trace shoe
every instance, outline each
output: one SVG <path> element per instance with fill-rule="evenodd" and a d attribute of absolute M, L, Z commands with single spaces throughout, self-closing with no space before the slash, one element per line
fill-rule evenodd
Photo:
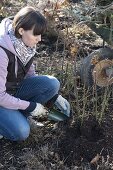
<path fill-rule="evenodd" d="M 0 139 L 4 138 L 2 137 L 4 136 L 0 135 Z"/>

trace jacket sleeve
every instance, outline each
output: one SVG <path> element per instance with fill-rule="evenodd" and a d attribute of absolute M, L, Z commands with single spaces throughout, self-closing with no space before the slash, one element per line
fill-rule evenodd
<path fill-rule="evenodd" d="M 6 85 L 5 87 L 6 82 L 7 72 L 8 62 L 9 60 L 6 53 L 5 52 L 1 47 L 0 50 L 0 106 L 4 107 L 5 108 L 17 110 L 25 110 L 29 112 L 29 111 L 33 111 L 35 109 L 36 105 L 36 103 L 23 100 L 22 100 L 11 95 L 6 92 Z"/>

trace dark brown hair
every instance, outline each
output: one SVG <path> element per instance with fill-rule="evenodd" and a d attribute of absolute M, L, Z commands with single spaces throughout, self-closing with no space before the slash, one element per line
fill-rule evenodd
<path fill-rule="evenodd" d="M 15 16 L 13 20 L 13 26 L 15 33 L 15 35 L 17 38 L 21 38 L 21 35 L 19 33 L 19 28 L 22 28 L 27 31 L 28 30 L 34 29 L 33 30 L 33 35 L 39 35 L 43 33 L 46 29 L 47 24 L 46 21 L 45 17 L 39 12 L 37 11 L 32 7 L 27 6 L 27 7 L 22 8 Z"/>

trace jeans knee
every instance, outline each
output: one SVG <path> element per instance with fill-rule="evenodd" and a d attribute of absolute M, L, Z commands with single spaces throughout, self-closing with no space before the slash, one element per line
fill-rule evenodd
<path fill-rule="evenodd" d="M 51 76 L 48 77 L 51 79 L 50 88 L 54 90 L 56 94 L 57 92 L 58 94 L 58 92 L 60 88 L 60 84 L 59 80 L 55 77 Z"/>
<path fill-rule="evenodd" d="M 30 128 L 29 124 L 25 126 L 24 124 L 22 128 L 22 125 L 18 130 L 16 135 L 14 141 L 21 141 L 26 139 L 26 137 L 27 139 L 30 133 Z"/>

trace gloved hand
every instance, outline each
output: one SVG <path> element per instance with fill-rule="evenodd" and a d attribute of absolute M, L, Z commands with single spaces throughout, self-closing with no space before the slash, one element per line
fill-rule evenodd
<path fill-rule="evenodd" d="M 36 107 L 31 113 L 32 116 L 36 116 L 39 117 L 37 116 L 47 115 L 48 111 L 46 110 L 42 104 L 38 103 L 37 103 Z"/>
<path fill-rule="evenodd" d="M 70 115 L 70 105 L 68 101 L 60 95 L 59 95 L 56 101 L 55 100 L 55 105 L 65 114 L 69 117 Z"/>

